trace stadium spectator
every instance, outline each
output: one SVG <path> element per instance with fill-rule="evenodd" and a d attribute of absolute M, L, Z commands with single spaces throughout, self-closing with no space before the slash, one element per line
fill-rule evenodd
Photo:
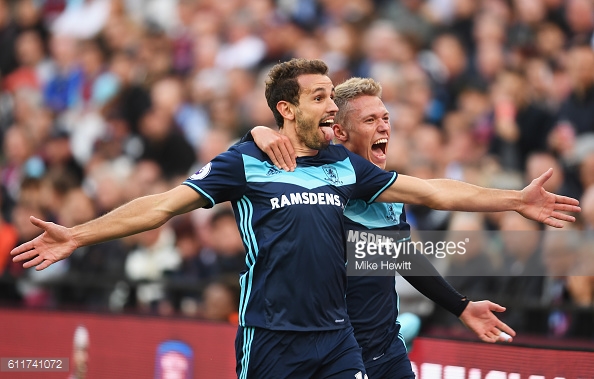
<path fill-rule="evenodd" d="M 185 88 L 183 83 L 174 77 L 166 77 L 159 80 L 153 84 L 151 92 L 151 101 L 153 108 L 163 112 L 174 120 L 177 127 L 181 130 L 187 141 L 195 150 L 199 150 L 209 127 L 209 117 L 205 109 L 191 105 L 187 100 L 185 94 Z"/>
<path fill-rule="evenodd" d="M 37 153 L 32 143 L 32 138 L 29 137 L 28 130 L 23 127 L 12 126 L 5 135 L 3 152 L 6 158 L 6 162 L 3 166 L 0 174 L 2 185 L 7 190 L 8 194 L 13 201 L 17 201 L 19 196 L 20 187 L 23 180 L 30 177 L 37 178 L 44 174 L 45 166 L 42 160 Z"/>
<path fill-rule="evenodd" d="M 211 273 L 208 269 L 208 260 L 201 253 L 203 250 L 203 243 L 198 232 L 198 228 L 189 216 L 184 215 L 175 220 L 172 226 L 175 233 L 175 245 L 181 259 L 181 262 L 178 268 L 166 273 L 166 279 L 167 285 L 166 292 L 166 297 L 174 310 L 179 311 L 182 315 L 193 317 L 197 315 L 198 311 L 201 287 L 204 286 L 206 281 L 211 277 Z"/>
<path fill-rule="evenodd" d="M 560 108 L 557 117 L 559 123 L 566 122 L 571 126 L 573 133 L 577 136 L 587 133 L 594 132 L 594 59 L 594 52 L 591 47 L 585 46 L 577 46 L 568 51 L 567 58 L 567 70 L 571 83 L 571 92 Z M 553 134 L 552 146 L 560 153 L 567 153 L 561 150 Z"/>
<path fill-rule="evenodd" d="M 143 151 L 140 157 L 143 160 L 152 160 L 158 164 L 163 175 L 169 179 L 187 175 L 196 160 L 196 155 L 192 147 L 179 130 L 176 129 L 172 115 L 160 109 L 152 108 L 141 118 L 140 129 L 143 145 Z"/>
<path fill-rule="evenodd" d="M 448 264 L 445 268 L 446 277 L 452 286 L 472 299 L 491 298 L 496 295 L 498 282 L 497 276 L 502 262 L 498 262 L 498 258 L 494 253 L 489 234 L 485 229 L 484 215 L 477 213 L 454 213 L 448 227 L 447 241 L 458 241 L 468 238 L 469 242 L 465 244 L 466 253 L 455 255 L 448 259 Z"/>
<path fill-rule="evenodd" d="M 46 56 L 43 41 L 39 33 L 33 30 L 26 30 L 21 32 L 15 42 L 15 50 L 19 64 L 19 67 L 5 77 L 4 87 L 7 91 L 15 93 L 19 89 L 23 87 L 40 90 L 45 86 L 53 74 L 53 66 Z"/>
<path fill-rule="evenodd" d="M 237 326 L 239 317 L 238 312 L 240 300 L 240 288 L 236 275 L 223 275 L 206 286 L 203 295 L 202 310 L 201 308 L 200 317 L 207 320 L 226 322 Z"/>
<path fill-rule="evenodd" d="M 95 245 L 82 247 L 68 260 L 69 264 L 68 272 L 65 277 L 66 285 L 59 286 L 59 294 L 61 302 L 73 307 L 81 306 L 87 309 L 104 311 L 109 309 L 110 303 L 109 298 L 117 282 L 125 279 L 125 264 L 127 252 L 125 244 L 121 241 L 117 240 Z M 64 225 L 75 225 L 86 222 L 97 216 L 92 199 L 79 188 L 75 188 L 68 191 L 65 195 L 57 214 L 56 221 Z M 77 285 L 67 285 L 75 282 Z"/>
<path fill-rule="evenodd" d="M 586 308 L 590 308 L 594 307 L 594 263 L 592 259 L 592 254 L 594 243 L 591 236 L 586 235 L 582 241 L 581 245 L 578 249 L 578 259 L 577 266 L 572 272 L 572 276 L 568 277 L 567 282 L 567 289 L 573 302 L 579 307 Z M 580 331 L 579 329 L 575 330 L 577 335 L 579 335 Z"/>
<path fill-rule="evenodd" d="M 136 282 L 136 298 L 138 303 L 139 309 L 145 312 L 156 312 L 160 310 L 160 303 L 166 299 L 165 287 L 162 280 L 166 277 L 167 273 L 178 269 L 181 263 L 181 257 L 175 246 L 175 235 L 173 231 L 169 226 L 165 225 L 153 230 L 146 231 L 140 234 L 135 239 L 138 245 L 126 256 L 125 267 L 126 277 L 130 280 Z"/>
<path fill-rule="evenodd" d="M 526 80 L 521 74 L 511 71 L 500 71 L 493 87 L 492 96 L 494 111 L 494 134 L 490 146 L 490 151 L 500 159 L 502 166 L 507 169 L 521 171 L 525 170 L 526 160 L 529 154 L 533 152 L 547 150 L 547 136 L 554 124 L 554 117 L 548 111 L 537 106 L 529 96 Z"/>
<path fill-rule="evenodd" d="M 541 297 L 546 272 L 542 260 L 541 252 L 542 242 L 542 231 L 539 225 L 530 220 L 520 217 L 512 213 L 505 213 L 502 218 L 500 227 L 502 242 L 503 262 L 500 277 L 501 282 L 497 287 L 499 291 L 497 299 L 506 298 L 511 310 L 505 314 L 504 319 L 509 325 L 519 331 L 526 330 L 530 325 L 530 320 L 526 319 L 523 312 L 513 307 L 517 304 L 522 304 L 526 307 L 536 305 Z"/>
<path fill-rule="evenodd" d="M 235 274 L 237 278 L 241 272 L 245 269 L 245 251 L 241 235 L 238 233 L 234 215 L 231 209 L 227 207 L 223 207 L 214 211 L 209 220 L 209 230 L 205 234 L 205 247 L 201 253 L 201 257 L 206 270 L 209 274 L 205 277 L 212 280 L 214 277 Z"/>
<path fill-rule="evenodd" d="M 9 74 L 18 67 L 18 64 L 14 48 L 16 39 L 18 32 L 17 28 L 11 16 L 9 3 L 5 0 L 0 0 L 0 49 L 3 53 L 0 59 L 0 73 L 3 77 Z"/>
<path fill-rule="evenodd" d="M 483 151 L 483 144 L 491 138 L 493 105 L 487 95 L 495 89 L 491 83 L 477 85 L 473 58 L 479 45 L 489 43 L 503 46 L 504 66 L 524 77 L 530 100 L 556 114 L 575 87 L 570 76 L 574 47 L 592 45 L 592 3 L 587 0 L 543 2 L 546 14 L 521 11 L 519 7 L 540 6 L 499 0 L 461 1 L 407 1 L 408 4 L 381 0 L 275 2 L 268 0 L 206 1 L 110 0 L 110 11 L 94 37 L 102 41 L 110 71 L 119 78 L 121 89 L 112 100 L 117 110 L 94 115 L 93 123 L 71 117 L 75 106 L 68 94 L 75 80 L 67 80 L 69 71 L 79 67 L 80 53 L 75 48 L 83 39 L 58 33 L 53 23 L 65 11 L 66 3 L 79 6 L 83 1 L 45 0 L 0 1 L 0 144 L 0 172 L 6 173 L 10 164 L 4 144 L 6 130 L 14 124 L 25 127 L 34 153 L 45 161 L 48 176 L 55 176 L 48 150 L 61 150 L 65 143 L 82 150 L 69 128 L 76 127 L 98 130 L 97 145 L 76 154 L 79 159 L 89 152 L 101 162 L 108 160 L 126 185 L 110 187 L 106 182 L 97 194 L 90 185 L 96 163 L 93 157 L 79 173 L 94 201 L 105 193 L 105 203 L 121 204 L 122 200 L 135 198 L 148 189 L 134 179 L 147 174 L 145 161 L 135 161 L 141 153 L 138 142 L 139 121 L 150 107 L 150 92 L 156 80 L 175 74 L 189 89 L 188 104 L 215 114 L 216 122 L 233 129 L 224 131 L 229 137 L 218 138 L 222 147 L 227 139 L 242 135 L 254 125 L 272 125 L 272 115 L 265 106 L 263 79 L 269 65 L 292 58 L 299 50 L 328 61 L 334 83 L 359 73 L 369 60 L 367 40 L 363 38 L 379 20 L 389 19 L 397 14 L 386 12 L 387 8 L 401 8 L 412 17 L 397 25 L 398 36 L 389 50 L 390 56 L 368 74 L 384 85 L 384 102 L 398 124 L 416 133 L 420 110 L 430 94 L 429 106 L 424 116 L 430 117 L 447 149 L 430 170 L 417 158 L 417 140 L 406 138 L 393 129 L 388 167 L 402 173 L 430 173 L 431 177 L 461 178 L 480 185 L 521 189 L 521 182 L 512 188 L 508 179 L 524 176 L 525 172 L 510 173 Z M 266 44 L 266 55 L 250 70 L 227 70 L 214 65 L 220 48 L 227 40 L 227 20 L 235 19 L 240 13 L 256 23 L 250 32 Z M 578 197 L 588 184 L 579 185 L 579 166 L 587 179 L 589 171 L 582 144 L 588 139 L 586 134 L 575 135 L 572 125 L 559 119 L 560 133 L 553 132 L 548 148 L 566 168 L 562 188 L 572 188 L 566 195 Z M 445 71 L 430 43 L 430 38 L 415 36 L 434 35 L 455 34 L 468 54 L 467 69 L 473 82 L 464 86 L 457 98 L 442 85 Z M 16 60 L 17 47 L 22 39 L 33 42 L 35 33 L 49 50 L 40 54 L 37 43 L 24 43 L 31 56 L 45 56 L 43 66 L 49 75 L 43 99 L 26 87 L 14 92 L 7 91 L 3 83 L 12 71 L 31 68 Z M 6 193 L 7 182 L 2 177 L 0 189 L 4 194 L 3 215 L 8 221 L 21 186 L 28 187 L 30 181 L 10 180 L 11 194 Z M 527 49 L 519 49 L 510 42 L 508 33 L 519 20 L 525 23 L 535 40 Z M 472 124 L 471 130 L 455 136 L 442 126 L 443 120 Z M 413 65 L 429 78 L 429 87 L 407 79 Z M 203 234 L 208 229 L 202 220 L 208 212 L 198 212 L 193 217 L 198 233 Z M 118 137 L 110 134 L 128 128 L 131 134 L 124 138 L 125 151 L 118 150 Z M 459 158 L 467 156 L 469 146 L 475 155 L 448 166 L 452 153 Z M 488 228 L 494 228 L 496 214 L 488 213 Z M 407 208 L 410 223 L 415 226 L 415 213 Z M 445 229 L 447 223 L 437 222 L 430 224 Z M 217 97 L 226 98 L 213 106 L 209 105 Z M 455 108 L 442 107 L 449 98 Z M 470 112 L 465 91 L 471 92 Z M 178 30 L 183 30 L 185 40 L 179 41 Z M 424 139 L 430 135 L 421 131 L 417 138 Z M 411 20 L 420 20 L 421 24 L 407 26 Z M 56 87 L 56 76 L 64 77 Z M 100 214 L 114 206 L 106 206 Z"/>
<path fill-rule="evenodd" d="M 16 230 L 13 225 L 12 225 L 4 219 L 3 215 L 0 212 L 0 276 L 4 275 L 4 274 L 8 267 L 10 261 L 9 256 L 9 251 L 16 246 L 17 240 L 18 235 Z M 2 195 L 0 192 L 0 207 L 3 203 Z"/>
<path fill-rule="evenodd" d="M 594 184 L 587 187 L 580 201 L 583 203 L 583 209 L 584 229 L 591 233 L 594 229 Z"/>

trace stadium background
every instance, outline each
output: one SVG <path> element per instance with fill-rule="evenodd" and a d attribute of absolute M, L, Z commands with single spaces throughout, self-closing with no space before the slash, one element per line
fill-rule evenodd
<path fill-rule="evenodd" d="M 512 214 L 458 214 L 411 207 L 406 208 L 413 230 L 449 233 L 456 230 L 534 231 L 515 238 L 487 243 L 468 259 L 448 263 L 443 272 L 459 291 L 474 299 L 488 298 L 509 307 L 503 319 L 520 333 L 513 346 L 478 345 L 458 321 L 399 281 L 402 309 L 422 318 L 421 338 L 414 343 L 411 355 L 422 377 L 479 377 L 471 368 L 527 375 L 593 377 L 594 325 L 594 250 L 591 238 L 594 223 L 594 3 L 590 0 L 227 0 L 0 0 L 0 356 L 73 356 L 75 348 L 88 349 L 88 377 L 154 376 L 160 343 L 180 339 L 191 347 L 194 376 L 232 377 L 237 275 L 243 265 L 243 249 L 227 204 L 179 217 L 156 231 L 83 249 L 45 272 L 26 271 L 9 261 L 8 251 L 38 233 L 27 221 L 30 214 L 68 226 L 89 220 L 133 198 L 172 188 L 255 125 L 275 125 L 263 95 L 263 78 L 271 64 L 294 57 L 320 58 L 328 63 L 335 84 L 353 75 L 373 77 L 381 82 L 393 125 L 388 168 L 419 177 L 447 177 L 498 188 L 520 188 L 549 167 L 556 169 L 548 190 L 581 199 L 582 214 L 564 237 L 552 238 L 550 231 Z M 493 267 L 492 275 L 471 276 L 478 267 Z M 87 331 L 88 339 L 74 338 L 79 325 Z M 470 351 L 477 362 L 462 360 Z M 548 358 L 536 365 L 534 356 Z M 563 359 L 576 363 L 568 368 Z"/>

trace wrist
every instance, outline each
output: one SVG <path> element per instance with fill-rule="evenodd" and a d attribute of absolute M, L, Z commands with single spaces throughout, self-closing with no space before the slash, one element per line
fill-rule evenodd
<path fill-rule="evenodd" d="M 461 318 L 464 312 L 467 309 L 468 305 L 472 302 L 465 296 L 460 299 L 460 304 L 457 310 L 456 315 L 459 318 Z"/>

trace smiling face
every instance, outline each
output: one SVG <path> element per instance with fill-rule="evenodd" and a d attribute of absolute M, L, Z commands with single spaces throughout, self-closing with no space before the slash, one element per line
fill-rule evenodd
<path fill-rule="evenodd" d="M 348 102 L 344 121 L 343 125 L 335 125 L 334 130 L 338 139 L 346 148 L 370 161 L 380 168 L 385 169 L 386 163 L 386 153 L 390 136 L 390 130 L 389 113 L 380 98 L 376 96 L 362 95 Z"/>
<path fill-rule="evenodd" d="M 311 149 L 319 150 L 327 147 L 334 136 L 332 129 L 334 122 L 334 118 L 338 109 L 334 101 L 334 87 L 330 78 L 324 75 L 310 74 L 299 76 L 298 81 L 300 88 L 299 105 L 295 107 L 295 112 L 296 134 L 300 142 Z"/>

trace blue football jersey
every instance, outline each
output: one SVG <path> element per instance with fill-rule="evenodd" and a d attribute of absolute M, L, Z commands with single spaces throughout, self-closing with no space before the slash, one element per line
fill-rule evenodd
<path fill-rule="evenodd" d="M 397 326 L 396 321 L 398 314 L 398 297 L 395 286 L 395 275 L 393 276 L 348 276 L 347 294 L 346 299 L 349 316 L 355 331 L 355 336 L 363 350 L 363 359 L 366 364 L 380 358 L 397 335 L 396 330 Z M 410 240 L 410 227 L 407 223 L 402 203 L 369 203 L 359 200 L 351 200 L 347 205 L 344 213 L 345 227 L 348 235 L 354 236 L 354 232 L 364 232 L 382 235 L 382 231 L 391 231 L 390 236 L 394 236 L 394 232 L 398 232 L 397 240 Z"/>
<path fill-rule="evenodd" d="M 214 159 L 184 182 L 210 201 L 211 205 L 225 201 L 232 201 L 237 224 L 246 250 L 246 271 L 240 276 L 241 292 L 239 311 L 240 326 L 258 327 L 276 330 L 309 331 L 339 329 L 350 325 L 345 302 L 346 281 L 345 252 L 346 243 L 344 225 L 342 221 L 344 207 L 351 197 L 370 203 L 396 179 L 397 174 L 385 172 L 342 146 L 331 145 L 314 156 L 297 158 L 297 167 L 293 173 L 277 169 L 263 152 L 251 141 L 234 146 Z"/>

